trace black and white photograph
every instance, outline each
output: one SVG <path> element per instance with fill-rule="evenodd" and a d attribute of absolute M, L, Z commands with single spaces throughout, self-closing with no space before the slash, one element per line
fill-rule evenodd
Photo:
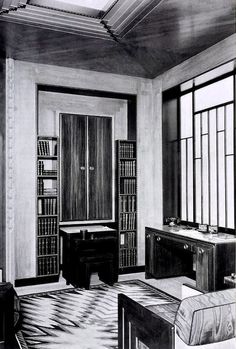
<path fill-rule="evenodd" d="M 0 349 L 236 349 L 236 56 L 236 0 L 0 0 Z"/>

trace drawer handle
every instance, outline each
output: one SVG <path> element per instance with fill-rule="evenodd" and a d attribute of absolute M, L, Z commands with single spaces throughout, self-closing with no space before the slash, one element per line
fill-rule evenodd
<path fill-rule="evenodd" d="M 189 247 L 188 244 L 184 244 L 184 248 L 186 251 Z"/>
<path fill-rule="evenodd" d="M 158 236 L 156 239 L 156 241 L 161 241 L 161 237 Z"/>

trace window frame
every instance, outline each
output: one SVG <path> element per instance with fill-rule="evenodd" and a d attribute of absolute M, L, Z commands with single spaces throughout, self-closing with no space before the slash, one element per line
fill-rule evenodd
<path fill-rule="evenodd" d="M 179 198 L 179 217 L 181 217 L 182 211 L 182 195 L 181 170 L 182 166 L 181 147 L 181 103 L 181 97 L 187 94 L 192 93 L 192 140 L 193 154 L 192 158 L 193 162 L 193 222 L 186 220 L 181 220 L 181 223 L 185 224 L 192 226 L 198 226 L 196 219 L 196 174 L 195 141 L 195 116 L 198 114 L 202 114 L 204 111 L 209 112 L 214 109 L 216 110 L 222 106 L 233 105 L 233 113 L 234 133 L 233 131 L 234 141 L 233 149 L 234 151 L 233 155 L 234 167 L 234 179 L 236 176 L 236 67 L 232 71 L 224 73 L 205 82 L 196 85 L 195 82 L 196 77 L 192 79 L 192 86 L 182 91 L 179 88 L 178 107 L 178 132 L 179 154 L 179 158 L 180 170 L 178 174 L 179 190 L 180 195 Z M 195 111 L 195 92 L 198 90 L 229 77 L 233 76 L 233 100 L 223 103 L 217 104 L 217 103 L 213 106 L 203 109 Z M 219 226 L 219 231 L 223 231 L 235 234 L 236 222 L 236 180 L 234 180 L 234 228 L 230 228 L 224 227 Z M 217 210 L 217 221 L 219 224 L 219 210 Z M 210 199 L 208 203 L 209 207 L 209 220 L 210 218 Z M 217 185 L 217 192 L 219 191 L 218 184 Z M 226 223 L 227 226 L 227 217 L 225 217 Z M 183 82 L 180 86 L 187 83 Z M 209 126 L 209 117 L 208 119 L 208 128 Z M 227 189 L 225 184 L 225 186 L 225 192 Z M 203 199 L 201 196 L 201 204 Z M 210 162 L 210 157 L 207 162 Z M 208 178 L 209 183 L 211 178 Z M 187 139 L 184 136 L 183 139 Z M 217 159 L 217 165 L 218 163 L 218 157 Z M 187 186 L 187 180 L 186 182 L 186 188 Z M 228 204 L 226 202 L 225 206 Z M 201 178 L 202 181 L 202 175 Z M 218 207 L 218 201 L 217 204 Z"/>

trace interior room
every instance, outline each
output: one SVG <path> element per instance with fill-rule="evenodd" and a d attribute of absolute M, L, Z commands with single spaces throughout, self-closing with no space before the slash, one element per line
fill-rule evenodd
<path fill-rule="evenodd" d="M 235 156 L 236 150 L 236 1 L 231 0 L 0 0 L 0 349 L 91 349 L 95 348 L 144 349 L 186 349 L 192 346 L 202 349 L 236 348 L 236 236 L 235 232 L 236 212 Z"/>

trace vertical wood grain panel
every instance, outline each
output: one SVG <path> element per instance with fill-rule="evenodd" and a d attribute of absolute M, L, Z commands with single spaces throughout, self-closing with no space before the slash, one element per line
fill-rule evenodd
<path fill-rule="evenodd" d="M 88 137 L 89 159 L 88 167 L 89 175 L 89 219 L 112 219 L 112 119 L 108 117 L 88 117 Z"/>
<path fill-rule="evenodd" d="M 87 204 L 86 199 L 86 160 L 85 156 L 86 154 L 86 118 L 82 116 L 70 114 L 62 114 L 61 117 L 61 205 L 62 219 L 63 221 L 76 220 L 86 220 L 86 208 Z"/>

